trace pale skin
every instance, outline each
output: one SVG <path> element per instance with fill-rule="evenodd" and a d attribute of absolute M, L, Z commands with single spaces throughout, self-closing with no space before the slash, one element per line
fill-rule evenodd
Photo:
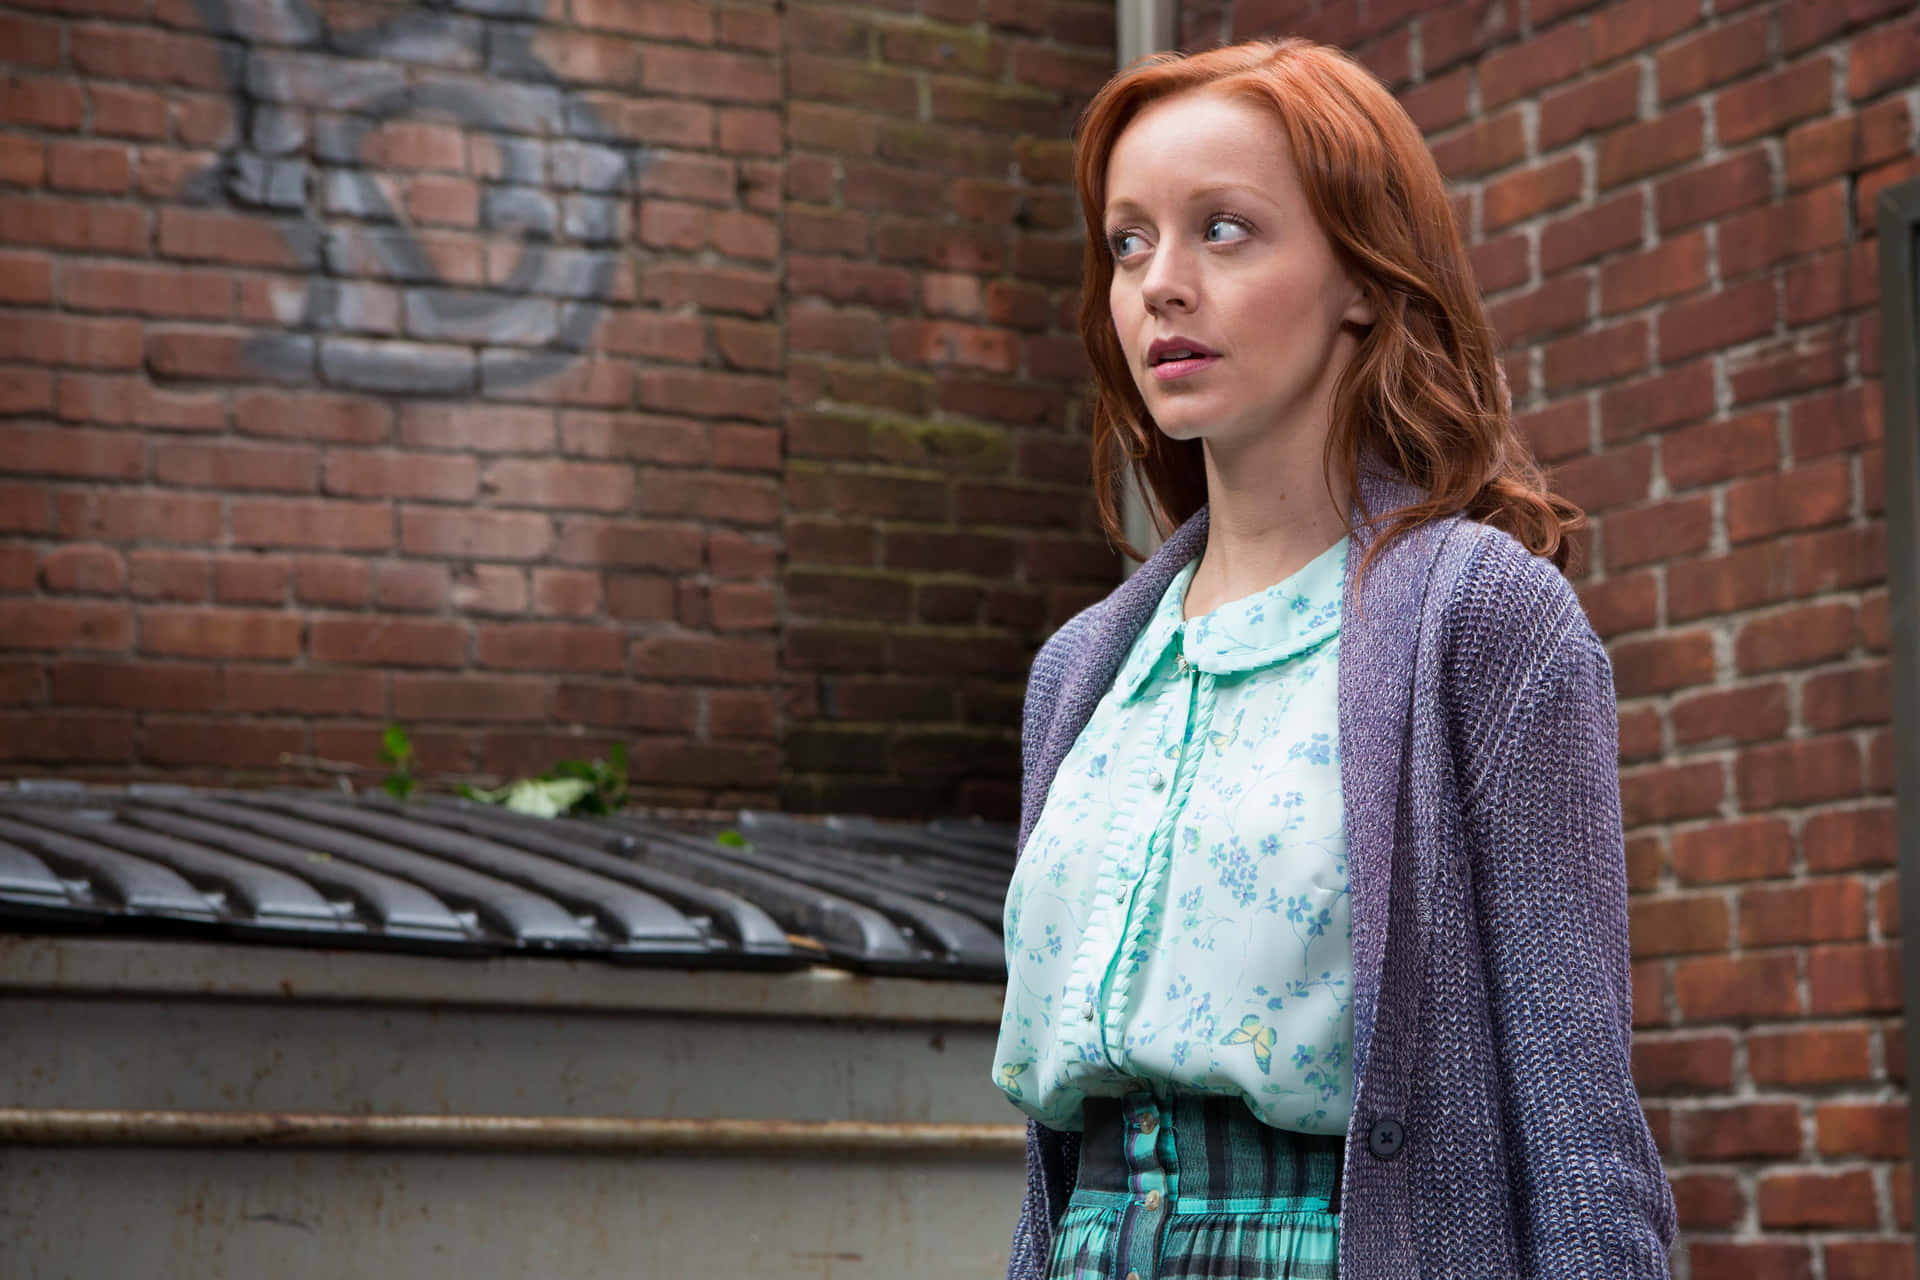
<path fill-rule="evenodd" d="M 1148 410 L 1161 431 L 1178 440 L 1202 440 L 1210 510 L 1209 539 L 1185 599 L 1189 619 L 1285 580 L 1338 541 L 1349 529 L 1346 497 L 1329 497 L 1322 467 L 1335 385 L 1373 319 L 1372 306 L 1345 272 L 1307 203 L 1285 132 L 1268 107 L 1203 88 L 1154 101 L 1126 125 L 1109 155 L 1104 226 L 1115 261 L 1109 301 L 1115 329 Z M 1211 357 L 1154 366 L 1149 351 L 1156 340 L 1204 347 Z"/>

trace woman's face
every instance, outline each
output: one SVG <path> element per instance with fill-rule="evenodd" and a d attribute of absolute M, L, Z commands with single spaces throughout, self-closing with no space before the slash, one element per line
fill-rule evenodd
<path fill-rule="evenodd" d="M 1203 438 L 1221 444 L 1244 443 L 1275 430 L 1325 434 L 1333 385 L 1373 314 L 1343 270 L 1307 203 L 1283 128 L 1268 109 L 1209 90 L 1193 90 L 1157 100 L 1143 109 L 1120 134 L 1109 157 L 1104 228 L 1115 265 L 1109 294 L 1113 323 L 1136 384 L 1158 428 L 1175 439 Z"/>

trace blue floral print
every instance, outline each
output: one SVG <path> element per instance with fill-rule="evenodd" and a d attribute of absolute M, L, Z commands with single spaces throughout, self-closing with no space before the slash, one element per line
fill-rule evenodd
<path fill-rule="evenodd" d="M 1241 1097 L 1268 1124 L 1312 1132 L 1343 1133 L 1351 1106 L 1351 932 L 1337 727 L 1338 639 L 1347 542 L 1343 539 L 1290 579 L 1189 621 L 1183 614 L 1196 560 L 1177 573 L 1058 772 L 1010 886 L 1005 917 L 1009 983 L 993 1076 L 1005 1094 L 1028 1114 L 1055 1128 L 1076 1129 L 1085 1097 L 1122 1095 L 1146 1080 Z"/>

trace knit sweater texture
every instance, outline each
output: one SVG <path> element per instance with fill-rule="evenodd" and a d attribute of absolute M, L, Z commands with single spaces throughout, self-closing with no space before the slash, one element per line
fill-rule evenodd
<path fill-rule="evenodd" d="M 1347 572 L 1338 704 L 1353 920 L 1355 1094 L 1347 1135 L 1339 1269 L 1344 1280 L 1665 1280 L 1676 1221 L 1672 1195 L 1629 1073 L 1631 1022 L 1625 871 L 1617 766 L 1617 714 L 1610 663 L 1564 576 L 1505 533 L 1461 517 L 1432 521 L 1389 544 L 1355 580 L 1373 535 L 1357 505 Z M 1057 771 L 1174 573 L 1205 549 L 1209 511 L 1203 507 L 1116 591 L 1070 620 L 1044 644 L 1030 675 L 1023 722 L 1022 849 Z M 1078 1137 L 1028 1122 L 1027 1191 L 1013 1238 L 1008 1280 L 1041 1280 L 1078 1163 Z M 1426 496 L 1377 464 L 1360 472 L 1359 494 L 1376 518 Z"/>

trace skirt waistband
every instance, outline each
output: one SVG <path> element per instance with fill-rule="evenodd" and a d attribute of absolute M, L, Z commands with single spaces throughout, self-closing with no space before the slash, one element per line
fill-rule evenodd
<path fill-rule="evenodd" d="M 1077 1185 L 1081 1190 L 1127 1194 L 1170 1173 L 1179 1198 L 1192 1212 L 1215 1206 L 1215 1211 L 1245 1211 L 1269 1204 L 1324 1202 L 1328 1212 L 1339 1213 L 1345 1137 L 1301 1133 L 1272 1127 L 1257 1119 L 1241 1098 L 1176 1091 L 1168 1095 L 1142 1090 L 1119 1099 L 1093 1098 L 1085 1101 Z"/>

